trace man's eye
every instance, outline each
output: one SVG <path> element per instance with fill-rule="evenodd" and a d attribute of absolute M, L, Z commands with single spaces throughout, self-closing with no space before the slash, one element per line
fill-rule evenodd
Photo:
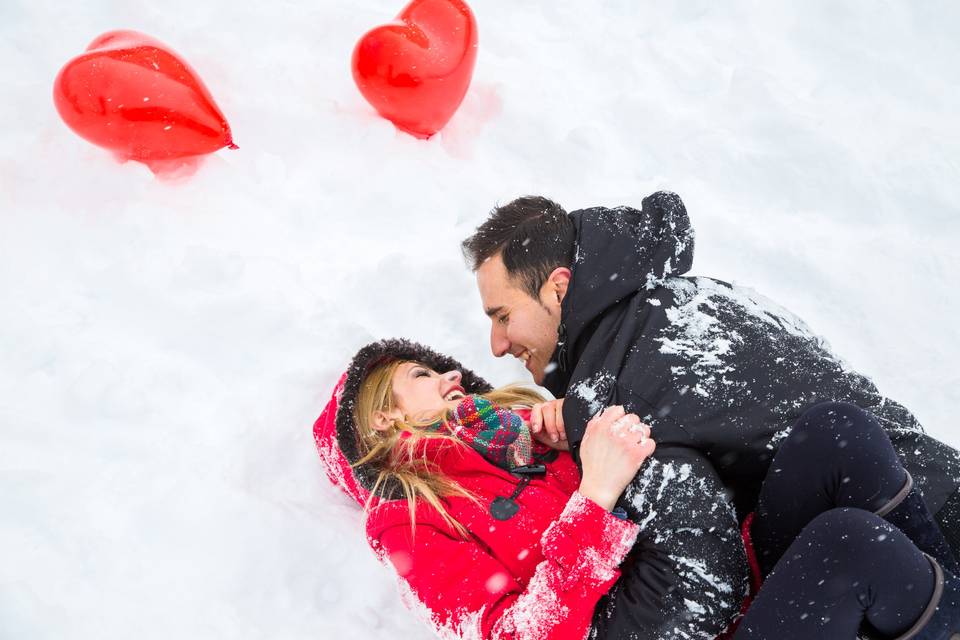
<path fill-rule="evenodd" d="M 504 325 L 508 323 L 509 318 L 509 314 L 505 314 L 498 316 L 497 320 L 500 324 Z"/>

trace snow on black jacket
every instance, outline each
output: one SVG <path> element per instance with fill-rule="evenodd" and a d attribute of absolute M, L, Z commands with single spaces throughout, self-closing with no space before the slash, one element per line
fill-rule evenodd
<path fill-rule="evenodd" d="M 734 571 L 733 552 L 722 549 L 716 532 L 730 526 L 719 514 L 726 513 L 722 499 L 709 500 L 723 484 L 730 488 L 741 516 L 752 509 L 776 448 L 799 416 L 818 401 L 849 401 L 875 413 L 955 545 L 960 519 L 960 453 L 925 434 L 915 417 L 902 406 L 882 395 L 868 378 L 848 368 L 800 319 L 752 290 L 703 277 L 681 277 L 693 265 L 694 235 L 684 206 L 678 195 L 661 191 L 643 200 L 642 212 L 631 208 L 594 208 L 572 212 L 577 242 L 570 286 L 562 304 L 560 339 L 545 385 L 558 397 L 565 397 L 564 418 L 566 425 L 583 425 L 600 407 L 621 403 L 650 423 L 658 445 L 654 464 L 628 490 L 622 502 L 638 518 L 650 517 L 667 529 L 659 537 L 671 550 L 679 583 L 694 591 L 698 584 L 684 568 L 699 562 L 690 549 L 703 548 L 699 556 L 709 573 Z M 693 598 L 686 609 L 695 613 L 706 606 L 703 598 Z M 575 453 L 582 434 L 567 427 Z M 684 518 L 695 533 L 680 531 Z M 682 585 L 675 600 L 689 597 Z M 661 637 L 686 637 L 666 630 Z"/>

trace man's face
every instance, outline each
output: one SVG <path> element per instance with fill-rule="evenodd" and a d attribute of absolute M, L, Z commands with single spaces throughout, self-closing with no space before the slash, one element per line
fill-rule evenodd
<path fill-rule="evenodd" d="M 549 279 L 542 287 L 538 299 L 533 298 L 513 281 L 507 272 L 501 257 L 497 255 L 484 262 L 476 272 L 477 282 L 484 309 L 492 323 L 490 339 L 492 352 L 497 358 L 509 354 L 521 360 L 537 384 L 542 383 L 547 365 L 556 347 L 561 313 L 560 305 L 565 289 L 565 285 L 560 292 L 556 281 Z M 563 268 L 556 271 L 569 272 Z"/>

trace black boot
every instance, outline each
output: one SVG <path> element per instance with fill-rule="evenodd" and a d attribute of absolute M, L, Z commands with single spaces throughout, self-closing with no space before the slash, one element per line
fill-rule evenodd
<path fill-rule="evenodd" d="M 954 574 L 942 570 L 934 558 L 929 558 L 934 569 L 936 584 L 930 604 L 910 631 L 901 636 L 898 640 L 960 640 L 960 579 Z"/>
<path fill-rule="evenodd" d="M 924 502 L 920 490 L 914 487 L 912 477 L 907 472 L 907 479 L 903 488 L 889 503 L 875 513 L 900 529 L 923 552 L 933 557 L 944 570 L 954 575 L 960 575 L 960 566 L 936 521 Z"/>

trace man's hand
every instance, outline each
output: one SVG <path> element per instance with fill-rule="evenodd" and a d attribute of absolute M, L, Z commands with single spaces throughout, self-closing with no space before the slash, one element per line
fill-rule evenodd
<path fill-rule="evenodd" d="M 564 427 L 562 412 L 563 398 L 536 404 L 531 408 L 530 425 L 530 430 L 533 437 L 540 442 L 555 449 L 569 450 Z"/>

